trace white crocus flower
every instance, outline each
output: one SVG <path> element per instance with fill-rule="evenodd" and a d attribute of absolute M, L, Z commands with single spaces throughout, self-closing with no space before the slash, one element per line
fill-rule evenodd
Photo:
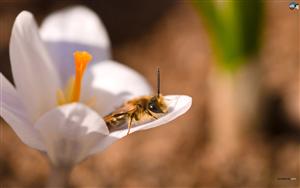
<path fill-rule="evenodd" d="M 42 24 L 39 31 L 32 14 L 26 11 L 21 12 L 16 18 L 11 35 L 10 46 L 10 58 L 15 87 L 1 74 L 1 116 L 12 128 L 18 136 L 26 145 L 39 150 L 47 154 L 54 165 L 59 166 L 72 166 L 92 154 L 103 150 L 114 142 L 126 135 L 128 130 L 124 129 L 110 132 L 102 117 L 113 111 L 117 107 L 127 100 L 139 96 L 151 94 L 151 89 L 143 77 L 133 70 L 125 66 L 110 60 L 110 44 L 104 27 L 94 12 L 84 7 L 73 7 L 50 15 Z M 165 96 L 169 109 L 167 114 L 156 120 L 131 127 L 131 132 L 152 128 L 169 122 L 187 111 L 191 105 L 191 98 L 187 96 Z M 90 52 L 93 56 L 93 60 L 89 65 L 81 84 L 84 68 L 91 57 L 87 52 L 75 52 L 76 69 L 76 77 L 72 89 L 64 93 L 61 89 L 66 87 L 70 78 L 74 73 L 73 53 L 77 50 L 84 50 Z M 81 73 L 77 72 L 80 68 Z"/>

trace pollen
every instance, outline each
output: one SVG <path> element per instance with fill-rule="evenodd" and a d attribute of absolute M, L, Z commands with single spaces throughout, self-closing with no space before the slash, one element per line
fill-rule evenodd
<path fill-rule="evenodd" d="M 71 77 L 64 92 L 62 91 L 64 90 L 58 90 L 57 93 L 57 104 L 60 105 L 67 104 L 65 103 L 77 102 L 80 100 L 81 86 L 82 79 L 88 63 L 92 60 L 92 55 L 85 51 L 75 51 L 73 55 L 74 55 L 75 73 L 75 77 Z"/>

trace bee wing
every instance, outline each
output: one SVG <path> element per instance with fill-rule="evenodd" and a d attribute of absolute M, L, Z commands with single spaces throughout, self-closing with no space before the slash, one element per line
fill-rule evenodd
<path fill-rule="evenodd" d="M 116 109 L 112 114 L 114 116 L 122 115 L 130 113 L 136 110 L 136 105 L 129 103 L 126 104 Z"/>
<path fill-rule="evenodd" d="M 128 103 L 126 104 L 125 104 L 122 106 L 118 108 L 110 114 L 105 117 L 105 119 L 109 119 L 115 117 L 123 116 L 127 114 L 131 113 L 136 110 L 136 105 L 135 105 Z"/>

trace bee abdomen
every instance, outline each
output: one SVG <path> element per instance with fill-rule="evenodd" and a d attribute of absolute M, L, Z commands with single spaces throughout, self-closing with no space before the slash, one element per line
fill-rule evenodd
<path fill-rule="evenodd" d="M 126 123 L 127 119 L 127 116 L 125 115 L 120 115 L 116 116 L 112 115 L 107 115 L 109 116 L 104 117 L 104 119 L 110 131 L 116 129 L 117 129 Z"/>

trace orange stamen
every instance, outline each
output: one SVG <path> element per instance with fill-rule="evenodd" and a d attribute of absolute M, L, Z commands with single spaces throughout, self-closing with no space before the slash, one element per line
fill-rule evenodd
<path fill-rule="evenodd" d="M 71 96 L 71 102 L 78 102 L 80 98 L 81 84 L 82 78 L 87 65 L 92 59 L 92 55 L 85 51 L 78 51 L 74 52 L 74 60 L 76 73 L 75 76 L 75 80 Z"/>

